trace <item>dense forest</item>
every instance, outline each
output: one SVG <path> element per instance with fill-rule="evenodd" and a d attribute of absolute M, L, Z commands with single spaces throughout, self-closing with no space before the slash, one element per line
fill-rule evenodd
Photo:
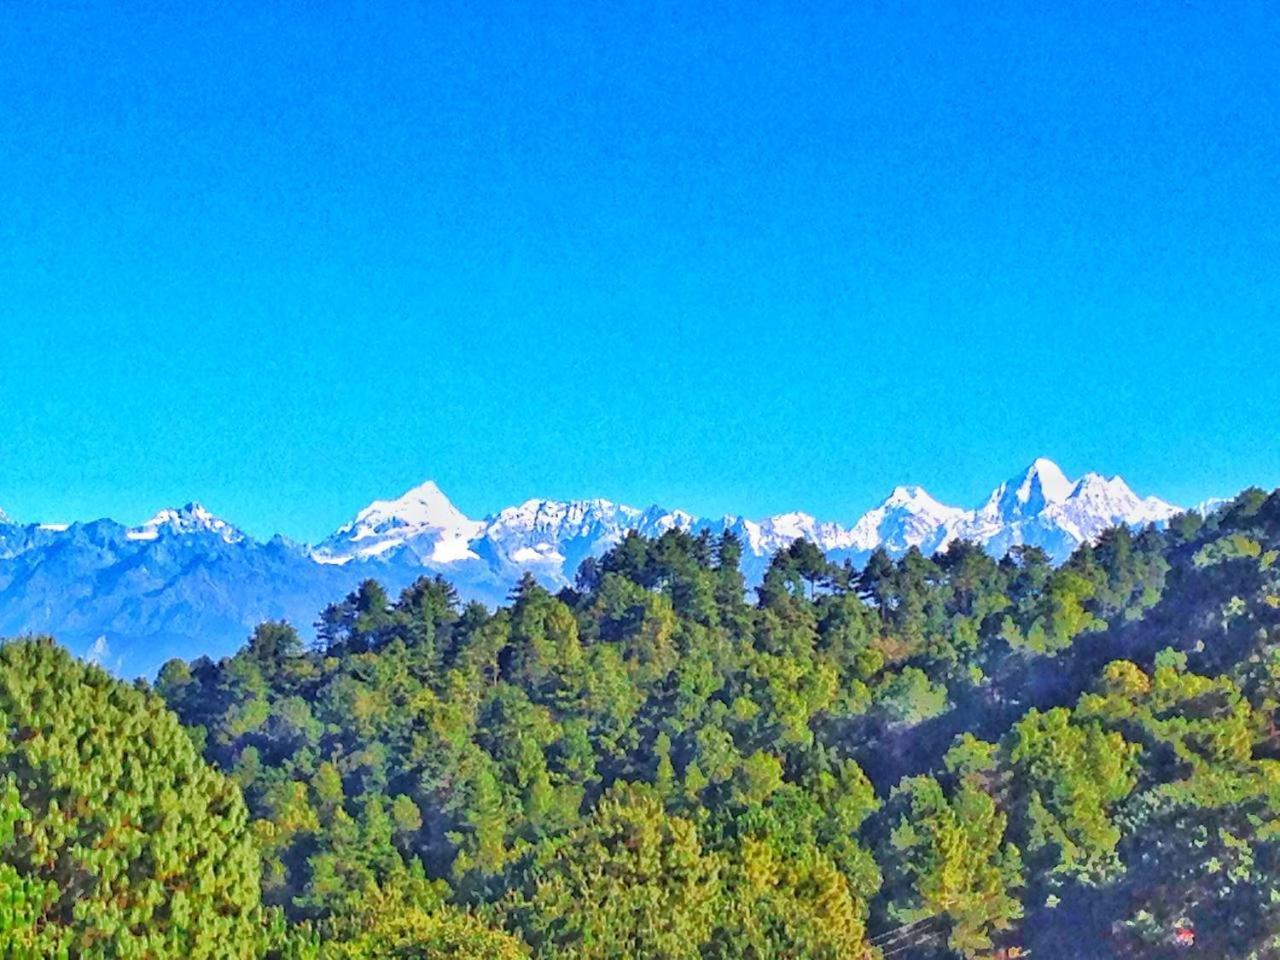
<path fill-rule="evenodd" d="M 761 585 L 749 592 L 739 569 L 741 546 L 732 536 L 628 536 L 554 596 L 527 577 L 500 610 L 460 604 L 447 581 L 424 578 L 393 598 L 372 580 L 324 611 L 310 647 L 289 624 L 263 623 L 234 658 L 168 663 L 153 683 L 123 684 L 43 639 L 11 640 L 0 651 L 0 957 L 369 959 L 374 958 L 870 958 L 1280 957 L 1280 494 L 1250 490 L 1206 517 L 1185 513 L 1162 530 L 1115 529 L 1056 568 L 1034 547 L 998 559 L 963 541 L 934 556 L 875 554 L 863 570 L 833 564 L 803 540 L 775 556 Z"/>

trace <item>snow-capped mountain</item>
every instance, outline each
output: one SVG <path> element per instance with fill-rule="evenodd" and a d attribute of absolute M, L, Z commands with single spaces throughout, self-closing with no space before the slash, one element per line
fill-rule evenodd
<path fill-rule="evenodd" d="M 795 511 L 757 520 L 735 515 L 708 519 L 657 505 L 642 509 L 602 499 L 568 500 L 533 499 L 477 519 L 467 516 L 431 481 L 396 498 L 372 502 L 312 549 L 278 537 L 261 543 L 196 503 L 162 510 L 145 523 L 129 527 L 110 520 L 68 524 L 19 524 L 0 514 L 0 635 L 49 631 L 73 648 L 125 674 L 151 673 L 169 656 L 221 655 L 233 651 L 262 619 L 288 618 L 307 636 L 320 609 L 371 576 L 395 592 L 422 574 L 441 574 L 452 581 L 463 598 L 499 604 L 525 570 L 553 589 L 570 583 L 583 559 L 601 554 L 631 530 L 653 537 L 673 528 L 716 535 L 731 529 L 744 544 L 743 569 L 749 583 L 758 582 L 773 554 L 798 538 L 808 538 L 835 560 L 861 564 L 878 547 L 897 557 L 913 547 L 932 554 L 959 537 L 976 541 L 998 556 L 1017 544 L 1038 545 L 1059 561 L 1110 526 L 1161 524 L 1181 510 L 1155 497 L 1138 497 L 1121 478 L 1089 473 L 1072 481 L 1050 460 L 1038 459 L 971 509 L 942 504 L 920 486 L 901 486 L 848 526 Z"/>
<path fill-rule="evenodd" d="M 226 521 L 213 515 L 199 503 L 191 502 L 180 508 L 166 508 L 161 510 L 147 522 L 126 532 L 126 537 L 131 540 L 157 540 L 162 534 L 187 535 L 213 534 L 227 543 L 234 543 L 244 539 L 244 534 Z M 57 531 L 58 525 L 47 525 L 43 528 Z"/>
<path fill-rule="evenodd" d="M 559 579 L 570 577 L 587 556 L 601 554 L 631 530 L 650 536 L 658 536 L 670 528 L 691 529 L 694 517 L 679 511 L 666 511 L 656 506 L 643 510 L 599 499 L 573 501 L 533 500 L 500 511 L 484 521 L 482 534 L 474 548 L 477 554 L 493 565 L 506 569 L 544 571 Z"/>
<path fill-rule="evenodd" d="M 376 500 L 319 545 L 313 553 L 314 558 L 322 563 L 341 564 L 354 559 L 377 558 L 407 547 L 420 561 L 437 563 L 449 563 L 476 558 L 467 545 L 482 532 L 483 523 L 469 519 L 455 507 L 434 482 L 429 481 L 392 500 Z"/>
<path fill-rule="evenodd" d="M 920 486 L 899 486 L 878 506 L 861 517 L 853 527 L 851 545 L 856 551 L 868 554 L 879 546 L 893 554 L 898 556 L 914 546 L 926 553 L 933 553 L 954 538 L 957 530 L 969 516 L 964 510 L 941 504 Z"/>
<path fill-rule="evenodd" d="M 981 507 L 955 527 L 951 535 L 976 541 L 1000 557 L 1014 545 L 1025 544 L 1043 547 L 1056 561 L 1065 560 L 1078 545 L 1094 539 L 1111 526 L 1126 525 L 1135 527 L 1163 523 L 1182 510 L 1156 497 L 1139 498 L 1120 477 L 1107 478 L 1097 473 L 1087 473 L 1077 481 L 1070 481 L 1054 462 L 1039 458 L 1020 475 L 999 486 Z"/>
<path fill-rule="evenodd" d="M 1011 523 L 1037 516 L 1050 504 L 1063 502 L 1070 496 L 1074 486 L 1057 464 L 1044 458 L 1038 458 L 1021 474 L 999 485 L 977 512 L 977 517 L 987 521 Z"/>
<path fill-rule="evenodd" d="M 453 505 L 434 483 L 428 483 L 393 501 L 375 501 L 315 550 L 315 559 L 332 564 L 379 559 L 402 564 L 406 558 L 421 567 L 451 575 L 463 592 L 481 596 L 498 584 L 503 590 L 527 569 L 553 587 L 568 584 L 584 558 L 601 554 L 630 530 L 654 537 L 672 528 L 717 534 L 729 528 L 744 542 L 744 569 L 750 579 L 762 573 L 771 555 L 800 537 L 808 539 L 834 557 L 860 563 L 880 546 L 896 557 L 915 547 L 932 554 L 958 537 L 979 542 L 999 556 L 1016 544 L 1037 544 L 1061 562 L 1079 545 L 1112 526 L 1163 523 L 1180 509 L 1154 497 L 1140 498 L 1119 478 L 1090 473 L 1073 482 L 1052 461 L 1041 458 L 996 488 L 973 510 L 942 504 L 920 486 L 898 486 L 884 501 L 847 526 L 795 511 L 758 520 L 737 516 L 706 518 L 657 506 L 641 509 L 601 499 L 563 501 L 534 499 L 473 521 Z"/>

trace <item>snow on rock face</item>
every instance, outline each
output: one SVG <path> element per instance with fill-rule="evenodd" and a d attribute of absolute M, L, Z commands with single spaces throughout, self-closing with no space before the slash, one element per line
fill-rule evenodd
<path fill-rule="evenodd" d="M 508 543 L 533 539 L 558 540 L 604 535 L 618 535 L 635 526 L 641 517 L 641 511 L 602 499 L 567 501 L 532 499 L 519 505 L 503 509 L 484 523 L 484 536 L 494 542 Z"/>
<path fill-rule="evenodd" d="M 1104 530 L 1119 525 L 1138 526 L 1163 523 L 1181 511 L 1176 507 L 1155 497 L 1139 498 L 1120 477 L 1107 478 L 1092 472 L 1072 483 L 1052 461 L 1039 459 L 1021 475 L 1002 484 L 959 530 L 958 534 L 981 543 L 994 555 L 1001 556 L 1012 546 L 1025 544 L 1043 547 L 1056 561 L 1064 561 L 1076 547 L 1099 536 Z"/>
<path fill-rule="evenodd" d="M 601 554 L 632 530 L 655 538 L 671 528 L 690 529 L 696 521 L 691 515 L 678 511 L 667 511 L 655 506 L 643 510 L 602 499 L 562 501 L 535 499 L 500 511 L 484 521 L 483 532 L 473 547 L 477 555 L 495 567 L 510 569 L 536 568 L 552 586 L 569 583 L 584 558 Z"/>
<path fill-rule="evenodd" d="M 1057 506 L 1056 513 L 1076 524 L 1086 537 L 1095 536 L 1107 527 L 1119 524 L 1139 524 L 1163 522 L 1180 512 L 1178 508 L 1155 497 L 1139 498 L 1120 477 L 1106 478 L 1096 473 L 1087 473 L 1074 486 L 1068 499 Z"/>
<path fill-rule="evenodd" d="M 534 499 L 501 510 L 477 522 L 456 509 L 434 483 L 427 483 L 392 501 L 375 501 L 311 553 L 323 563 L 345 563 L 353 559 L 404 562 L 406 551 L 422 565 L 462 579 L 483 568 L 490 579 L 532 569 L 550 586 L 569 584 L 583 559 L 601 554 L 632 530 L 653 538 L 669 530 L 733 532 L 744 542 L 744 569 L 751 578 L 761 574 L 771 555 L 803 537 L 837 559 L 847 558 L 859 563 L 878 547 L 897 557 L 914 547 L 930 555 L 959 537 L 976 541 L 998 557 L 1018 543 L 1042 546 L 1057 560 L 1064 560 L 1076 546 L 1119 524 L 1139 525 L 1164 522 L 1179 510 L 1155 498 L 1140 499 L 1122 480 L 1091 473 L 1074 482 L 1051 460 L 1041 458 L 999 486 L 978 507 L 968 510 L 940 503 L 921 486 L 901 486 L 850 526 L 818 520 L 808 513 L 794 512 L 758 519 L 730 515 L 716 520 L 655 506 L 644 510 L 603 499 L 564 500 Z"/>
<path fill-rule="evenodd" d="M 147 522 L 126 532 L 128 540 L 143 541 L 155 540 L 166 535 L 194 535 L 212 533 L 228 543 L 235 543 L 244 540 L 244 534 L 228 522 L 214 515 L 196 501 L 179 508 L 166 508 L 161 510 Z M 47 529 L 56 529 L 57 525 L 48 525 Z"/>
<path fill-rule="evenodd" d="M 768 557 L 800 538 L 807 539 L 825 550 L 836 550 L 848 547 L 851 542 L 851 533 L 839 524 L 820 522 L 807 513 L 793 512 L 773 516 L 757 521 L 741 517 L 726 517 L 717 524 L 699 523 L 717 534 L 728 528 L 741 539 L 748 554 L 759 557 Z"/>
<path fill-rule="evenodd" d="M 1062 502 L 1072 495 L 1074 486 L 1057 465 L 1048 459 L 1038 458 L 1021 474 L 1003 483 L 993 491 L 983 506 L 976 512 L 985 519 L 994 519 L 1007 523 L 1037 515 L 1050 505 Z"/>
<path fill-rule="evenodd" d="M 926 553 L 932 553 L 954 538 L 955 527 L 968 516 L 964 510 L 939 503 L 922 486 L 897 486 L 885 501 L 861 517 L 853 528 L 851 545 L 860 551 L 868 552 L 882 546 L 892 554 L 904 553 L 914 545 Z"/>
<path fill-rule="evenodd" d="M 960 537 L 978 542 L 998 557 L 1017 544 L 1033 544 L 1045 548 L 1056 561 L 1065 560 L 1076 547 L 1116 524 L 1134 526 L 1164 522 L 1181 511 L 1176 507 L 1154 497 L 1140 498 L 1121 480 L 1090 473 L 1073 483 L 1054 462 L 1040 457 L 1019 474 L 998 486 L 979 507 L 969 510 L 942 504 L 920 486 L 897 486 L 881 504 L 864 514 L 851 528 L 819 522 L 805 513 L 786 514 L 760 521 L 726 517 L 717 529 L 730 528 L 742 538 L 748 554 L 765 558 L 802 535 L 829 553 L 860 561 L 878 547 L 897 557 L 914 547 L 929 555 Z"/>
<path fill-rule="evenodd" d="M 392 500 L 379 500 L 371 503 L 317 547 L 312 556 L 322 563 L 342 563 L 357 558 L 367 559 L 384 555 L 410 543 L 419 559 L 439 563 L 447 563 L 474 558 L 467 544 L 481 532 L 484 523 L 472 520 L 455 507 L 434 482 L 429 481 Z"/>

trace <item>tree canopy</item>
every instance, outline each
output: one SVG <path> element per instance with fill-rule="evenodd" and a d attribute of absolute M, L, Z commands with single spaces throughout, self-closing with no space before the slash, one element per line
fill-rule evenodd
<path fill-rule="evenodd" d="M 1210 515 L 1177 517 L 1164 530 L 1111 530 L 1057 567 L 1030 546 L 993 558 L 971 543 L 953 542 L 936 555 L 874 553 L 861 570 L 833 564 L 803 540 L 778 553 L 756 589 L 745 590 L 739 541 L 672 530 L 653 540 L 633 534 L 583 565 L 573 585 L 554 593 L 527 575 L 499 610 L 461 602 L 446 581 L 426 576 L 394 597 L 370 581 L 321 613 L 314 646 L 287 624 L 263 623 L 234 658 L 167 663 L 150 690 L 129 687 L 39 641 L 11 642 L 0 651 L 0 710 L 10 734 L 0 754 L 0 933 L 40 956 L 257 956 L 317 960 L 383 957 L 933 958 L 1262 957 L 1277 955 L 1280 798 L 1280 495 L 1249 491 Z"/>
<path fill-rule="evenodd" d="M 261 929 L 258 852 L 249 830 L 247 812 L 236 785 L 204 761 L 188 735 L 159 698 L 124 685 L 97 668 L 77 661 L 47 640 L 31 640 L 0 645 L 0 717 L 8 733 L 0 743 L 0 883 L 7 905 L 3 920 L 31 955 L 239 957 L 256 956 Z"/>

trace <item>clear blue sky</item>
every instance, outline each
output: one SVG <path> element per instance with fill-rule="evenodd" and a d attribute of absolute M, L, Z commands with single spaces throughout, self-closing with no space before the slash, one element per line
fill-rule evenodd
<path fill-rule="evenodd" d="M 473 516 L 530 496 L 600 495 L 703 512 L 805 510 L 849 520 L 901 482 L 920 482 L 942 499 L 966 505 L 1039 454 L 1075 473 L 1094 467 L 1180 502 L 1280 481 L 1280 69 L 1280 11 L 1274 3 L 1027 4 L 753 4 L 727 15 L 724 3 L 497 4 L 174 4 L 160 13 L 125 4 L 3 4 L 0 24 L 0 506 L 21 519 L 144 518 L 160 506 L 196 498 L 255 533 L 318 539 L 366 502 L 432 477 Z"/>

